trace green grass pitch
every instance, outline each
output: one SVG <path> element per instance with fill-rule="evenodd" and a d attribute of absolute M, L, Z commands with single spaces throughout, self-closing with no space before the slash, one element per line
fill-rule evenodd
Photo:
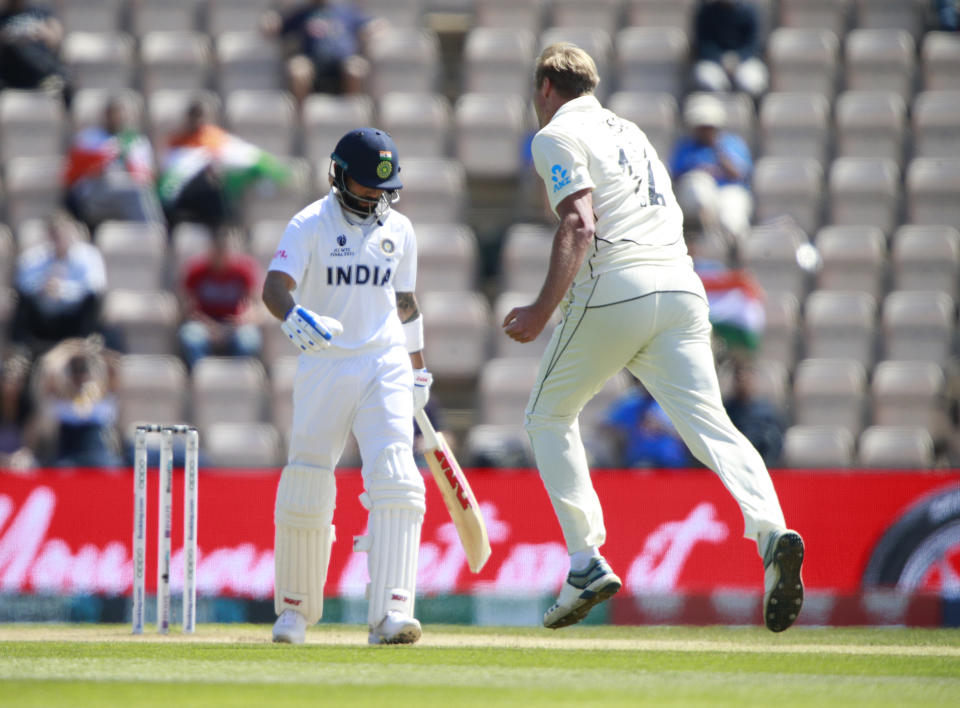
<path fill-rule="evenodd" d="M 532 628 L 490 628 L 426 625 L 422 641 L 414 646 L 367 647 L 365 630 L 357 626 L 321 624 L 310 630 L 304 646 L 273 645 L 268 625 L 200 625 L 194 636 L 145 634 L 134 638 L 126 625 L 0 625 L 0 706 L 162 706 L 169 708 L 249 706 L 445 706 L 727 706 L 960 706 L 960 630 L 794 628 L 778 636 L 754 627 L 575 627 L 554 632 Z"/>

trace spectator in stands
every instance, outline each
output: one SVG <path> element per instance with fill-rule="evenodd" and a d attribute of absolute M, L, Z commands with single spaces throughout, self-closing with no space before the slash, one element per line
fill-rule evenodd
<path fill-rule="evenodd" d="M 612 439 L 616 457 L 614 462 L 617 466 L 633 468 L 679 468 L 692 466 L 696 464 L 666 413 L 650 395 L 639 381 L 635 380 L 635 386 L 614 403 L 601 424 L 601 430 Z"/>
<path fill-rule="evenodd" d="M 35 421 L 33 401 L 29 391 L 30 369 L 30 358 L 21 351 L 14 349 L 4 354 L 0 367 L 0 468 L 19 470 L 28 470 L 36 466 L 36 459 L 33 451 L 35 430 Z"/>
<path fill-rule="evenodd" d="M 59 57 L 59 48 L 64 34 L 62 24 L 50 10 L 23 0 L 6 0 L 0 12 L 0 90 L 5 88 L 22 89 L 42 89 L 62 96 L 69 106 L 71 91 L 65 67 Z"/>
<path fill-rule="evenodd" d="M 769 76 L 767 68 L 760 57 L 761 50 L 760 19 L 757 8 L 747 0 L 704 0 L 696 11 L 694 23 L 694 57 L 693 80 L 698 89 L 710 91 L 725 91 L 736 90 L 745 92 L 756 98 L 762 95 L 768 87 Z"/>
<path fill-rule="evenodd" d="M 76 135 L 68 155 L 65 176 L 67 206 L 76 217 L 85 223 L 92 232 L 100 222 L 112 219 L 127 221 L 162 221 L 163 217 L 155 195 L 153 151 L 149 139 L 130 127 L 126 105 L 118 99 L 111 99 L 105 107 L 103 125 L 85 128 Z"/>
<path fill-rule="evenodd" d="M 80 235 L 80 226 L 64 213 L 59 212 L 47 221 L 47 240 L 25 250 L 18 259 L 15 278 L 17 301 L 10 327 L 10 341 L 25 346 L 35 355 L 42 353 L 59 341 L 71 337 L 83 337 L 100 330 L 99 317 L 102 297 L 106 287 L 106 278 L 103 258 L 96 247 L 84 241 Z"/>
<path fill-rule="evenodd" d="M 212 353 L 239 356 L 258 356 L 261 350 L 262 338 L 258 325 L 257 308 L 253 306 L 251 298 L 261 287 L 263 277 L 259 264 L 250 256 L 235 249 L 235 236 L 228 229 L 220 229 L 213 238 L 209 252 L 189 261 L 184 268 L 180 291 L 185 320 L 179 331 L 179 337 L 186 363 L 192 368 L 198 360 Z"/>
<path fill-rule="evenodd" d="M 211 122 L 208 107 L 201 101 L 194 101 L 188 107 L 182 129 L 170 138 L 158 184 L 161 203 L 171 225 L 185 220 L 205 224 L 213 231 L 236 219 L 237 206 L 248 185 L 261 179 L 266 179 L 281 182 L 289 178 L 289 170 L 276 158 L 257 147 L 229 133 Z"/>
<path fill-rule="evenodd" d="M 786 424 L 783 414 L 773 402 L 758 396 L 756 391 L 755 368 L 749 360 L 734 358 L 733 363 L 733 389 L 724 402 L 724 406 L 735 427 L 743 433 L 758 451 L 769 468 L 779 463 L 782 451 Z"/>
<path fill-rule="evenodd" d="M 685 225 L 695 228 L 719 230 L 725 241 L 734 247 L 748 237 L 753 206 L 750 182 L 753 165 L 749 148 L 741 137 L 724 129 L 726 122 L 726 111 L 720 100 L 709 94 L 701 94 L 689 98 L 683 116 L 690 133 L 682 138 L 675 145 L 670 161 L 670 168 L 678 201 L 684 213 Z"/>
<path fill-rule="evenodd" d="M 52 438 L 50 445 L 54 452 L 50 463 L 57 466 L 106 467 L 122 465 L 116 428 L 117 403 L 114 391 L 117 360 L 117 354 L 103 348 L 103 339 L 96 336 L 84 339 L 67 339 L 45 354 L 38 362 L 38 372 L 46 434 Z"/>
<path fill-rule="evenodd" d="M 366 50 L 376 33 L 384 28 L 383 21 L 373 18 L 351 4 L 326 0 L 310 0 L 296 6 L 283 15 L 273 9 L 265 13 L 261 21 L 261 29 L 267 36 L 278 37 L 292 46 L 292 55 L 287 59 L 286 70 L 290 90 L 300 104 L 312 92 L 343 94 L 359 94 L 364 92 L 364 84 L 370 70 L 369 61 L 365 58 Z"/>
<path fill-rule="evenodd" d="M 940 29 L 946 31 L 957 31 L 960 27 L 960 2 L 957 0 L 934 0 L 934 10 L 935 8 L 938 24 Z"/>

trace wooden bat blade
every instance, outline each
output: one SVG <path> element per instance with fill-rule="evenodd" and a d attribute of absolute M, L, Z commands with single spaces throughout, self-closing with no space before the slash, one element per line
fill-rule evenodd
<path fill-rule="evenodd" d="M 424 453 L 426 460 L 460 538 L 470 568 L 473 573 L 479 573 L 492 553 L 486 527 L 474 494 L 463 472 L 448 446 L 442 434 L 435 431 L 426 415 L 422 411 L 417 414 L 417 420 L 424 434 L 425 449 Z"/>

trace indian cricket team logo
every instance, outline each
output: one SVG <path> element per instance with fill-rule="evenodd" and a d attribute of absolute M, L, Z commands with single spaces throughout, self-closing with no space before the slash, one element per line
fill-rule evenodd
<path fill-rule="evenodd" d="M 393 170 L 393 161 L 392 151 L 386 150 L 380 150 L 379 153 L 380 160 L 376 168 L 376 173 L 381 179 L 385 179 L 390 176 Z"/>
<path fill-rule="evenodd" d="M 396 247 L 394 242 L 389 238 L 384 238 L 380 243 L 380 248 L 383 253 L 388 256 L 392 255 L 395 251 Z"/>
<path fill-rule="evenodd" d="M 563 169 L 560 164 L 554 164 L 551 169 L 553 186 L 553 191 L 557 192 L 572 182 L 567 170 Z"/>

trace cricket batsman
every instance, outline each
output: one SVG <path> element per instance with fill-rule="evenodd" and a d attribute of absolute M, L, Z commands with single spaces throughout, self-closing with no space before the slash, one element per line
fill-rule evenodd
<path fill-rule="evenodd" d="M 544 284 L 533 304 L 512 309 L 503 320 L 504 331 L 517 342 L 530 342 L 539 335 L 559 305 L 563 314 L 544 355 L 526 410 L 525 424 L 544 485 L 557 515 L 570 555 L 570 571 L 555 604 L 545 612 L 544 626 L 557 629 L 581 621 L 594 605 L 611 597 L 622 583 L 598 551 L 606 539 L 602 508 L 592 484 L 578 425 L 578 414 L 606 381 L 625 367 L 638 378 L 668 414 L 693 455 L 716 473 L 740 506 L 744 519 L 744 536 L 756 542 L 765 569 L 764 620 L 770 631 L 784 631 L 798 618 L 803 598 L 801 571 L 804 549 L 800 534 L 787 528 L 775 490 L 760 455 L 733 425 L 723 407 L 714 363 L 706 294 L 685 247 L 681 214 L 666 170 L 645 134 L 634 124 L 603 108 L 593 94 L 600 80 L 593 59 L 575 44 L 559 43 L 545 48 L 536 61 L 534 104 L 541 128 L 532 141 L 533 164 L 544 182 L 550 204 L 559 219 Z"/>
<path fill-rule="evenodd" d="M 421 637 L 421 625 L 414 615 L 415 586 L 421 529 L 425 506 L 424 484 L 412 452 L 413 416 L 428 400 L 432 377 L 423 364 L 423 322 L 414 293 L 417 268 L 416 239 L 409 218 L 391 209 L 402 187 L 397 146 L 386 132 L 368 126 L 350 131 L 337 142 L 330 164 L 331 193 L 298 212 L 288 224 L 269 267 L 263 290 L 263 302 L 301 353 L 294 382 L 292 427 L 287 462 L 280 477 L 275 504 L 275 642 L 304 643 L 306 628 L 322 618 L 323 594 L 334 533 L 333 518 L 336 490 L 334 470 L 352 430 L 360 446 L 364 491 L 359 500 L 369 512 L 367 536 L 354 538 L 354 550 L 368 552 L 368 623 L 370 644 L 411 644 Z"/>

